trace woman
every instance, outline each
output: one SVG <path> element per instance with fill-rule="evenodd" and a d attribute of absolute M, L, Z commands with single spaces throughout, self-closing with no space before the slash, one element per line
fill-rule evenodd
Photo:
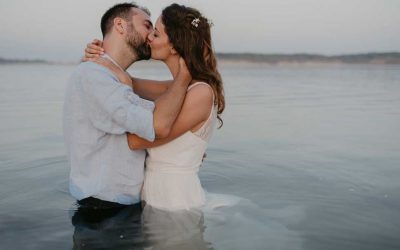
<path fill-rule="evenodd" d="M 180 56 L 184 59 L 189 69 L 193 79 L 188 88 L 187 94 L 181 111 L 174 124 L 168 137 L 150 142 L 132 134 L 128 134 L 128 144 L 131 149 L 147 149 L 148 155 L 146 162 L 145 178 L 142 193 L 142 198 L 147 204 L 160 209 L 173 210 L 188 209 L 202 206 L 205 201 L 204 193 L 197 174 L 210 138 L 218 118 L 222 126 L 222 120 L 220 116 L 224 109 L 225 103 L 222 82 L 217 66 L 216 59 L 211 44 L 210 23 L 198 10 L 173 3 L 163 10 L 155 25 L 154 31 L 150 34 L 149 39 L 153 59 L 160 60 L 166 63 L 174 79 L 178 73 Z M 143 80 L 133 78 L 133 85 L 136 93 L 147 99 L 155 99 L 168 88 L 168 84 L 160 85 L 155 81 Z M 109 68 L 117 75 L 121 82 L 126 81 L 126 73 L 112 64 L 106 63 L 102 60 L 97 60 L 97 62 Z M 90 48 L 95 49 L 96 53 L 100 54 L 101 48 L 91 44 Z M 150 92 L 145 89 L 154 88 Z M 86 53 L 86 57 L 93 56 Z"/>

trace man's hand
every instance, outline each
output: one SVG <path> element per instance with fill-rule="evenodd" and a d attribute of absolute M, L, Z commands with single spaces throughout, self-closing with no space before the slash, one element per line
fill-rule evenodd
<path fill-rule="evenodd" d="M 177 76 L 177 80 L 180 79 L 178 80 L 184 83 L 187 83 L 187 85 L 191 82 L 192 78 L 192 77 L 183 58 L 180 58 L 179 61 L 179 71 Z"/>

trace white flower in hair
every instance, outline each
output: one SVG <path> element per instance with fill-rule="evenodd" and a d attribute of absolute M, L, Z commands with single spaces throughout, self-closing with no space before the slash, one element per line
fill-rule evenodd
<path fill-rule="evenodd" d="M 193 21 L 191 23 L 193 26 L 197 28 L 199 24 L 200 20 L 199 18 L 197 18 L 193 19 Z"/>

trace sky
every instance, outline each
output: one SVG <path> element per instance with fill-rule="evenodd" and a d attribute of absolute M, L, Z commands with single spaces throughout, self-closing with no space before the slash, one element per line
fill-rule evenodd
<path fill-rule="evenodd" d="M 152 20 L 155 21 L 161 12 L 162 8 L 174 2 L 197 8 L 214 23 L 212 31 L 214 49 L 218 52 L 283 53 L 315 53 L 329 55 L 374 52 L 400 51 L 400 0 L 243 0 L 239 1 L 215 0 L 172 1 L 166 0 L 137 0 L 138 4 L 145 6 L 152 12 Z M 100 25 L 101 16 L 111 6 L 122 1 L 100 0 L 33 0 L 0 0 L 0 58 L 43 59 L 55 61 L 76 61 L 82 56 L 84 47 L 94 38 L 101 38 Z"/>

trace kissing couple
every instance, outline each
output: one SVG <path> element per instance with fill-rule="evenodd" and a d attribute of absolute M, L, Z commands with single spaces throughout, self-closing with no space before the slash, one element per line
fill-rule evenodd
<path fill-rule="evenodd" d="M 221 115 L 225 108 L 224 90 L 211 42 L 210 21 L 196 9 L 176 4 L 170 5 L 163 9 L 154 26 L 151 21 L 149 10 L 134 3 L 122 3 L 114 6 L 105 12 L 101 20 L 102 41 L 95 40 L 87 46 L 84 60 L 73 72 L 68 82 L 65 98 L 63 118 L 64 137 L 70 168 L 70 193 L 77 201 L 80 207 L 100 210 L 140 204 L 168 211 L 187 210 L 205 205 L 205 195 L 198 176 L 199 169 L 209 141 L 218 122 L 222 125 Z M 147 79 L 140 79 L 130 75 L 126 71 L 134 62 L 151 59 L 163 61 L 171 72 L 172 80 L 159 81 Z"/>

